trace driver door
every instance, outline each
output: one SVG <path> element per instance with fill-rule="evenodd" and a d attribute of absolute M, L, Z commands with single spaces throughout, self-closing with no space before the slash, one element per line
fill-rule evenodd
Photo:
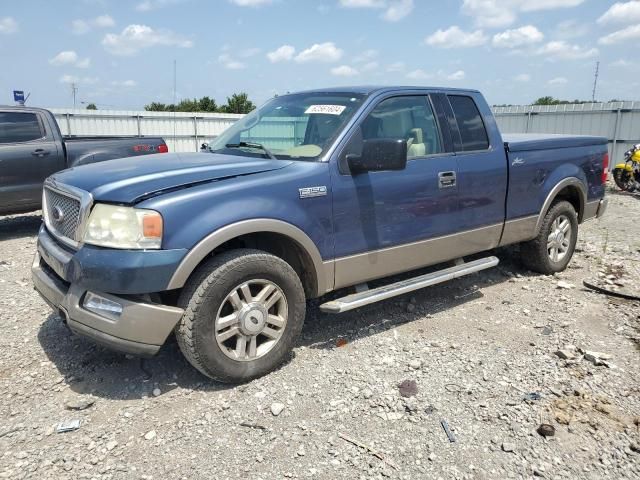
<path fill-rule="evenodd" d="M 444 136 L 429 96 L 423 95 L 392 96 L 379 101 L 358 126 L 334 165 L 332 182 L 335 242 L 335 287 L 337 288 L 443 261 L 451 256 L 446 236 L 460 231 L 456 158 L 452 151 L 447 129 Z M 360 154 L 362 141 L 375 138 L 404 139 L 408 144 L 407 165 L 403 171 L 380 171 L 350 174 L 345 157 L 350 153 Z"/>

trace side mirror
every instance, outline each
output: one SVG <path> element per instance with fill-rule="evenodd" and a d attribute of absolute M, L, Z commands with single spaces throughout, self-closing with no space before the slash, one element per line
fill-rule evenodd
<path fill-rule="evenodd" d="M 209 149 L 209 144 L 206 142 L 205 142 L 201 144 L 200 151 L 208 151 Z"/>
<path fill-rule="evenodd" d="M 395 139 L 385 138 L 383 139 L 374 139 L 364 140 L 362 144 L 362 155 L 352 154 L 348 154 L 346 157 L 351 173 L 356 174 L 371 171 L 402 170 L 406 168 L 407 156 L 407 142 L 403 139 Z"/>

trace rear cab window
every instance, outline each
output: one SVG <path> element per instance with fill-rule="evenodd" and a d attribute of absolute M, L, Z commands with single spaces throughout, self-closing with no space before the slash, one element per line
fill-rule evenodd
<path fill-rule="evenodd" d="M 0 112 L 0 144 L 13 143 L 21 143 L 36 140 L 44 137 L 44 131 L 36 113 L 24 112 Z"/>
<path fill-rule="evenodd" d="M 456 150 L 463 152 L 489 150 L 489 141 L 485 125 L 481 115 L 474 101 L 471 97 L 463 95 L 447 95 L 453 111 L 460 135 L 461 143 L 456 142 Z"/>

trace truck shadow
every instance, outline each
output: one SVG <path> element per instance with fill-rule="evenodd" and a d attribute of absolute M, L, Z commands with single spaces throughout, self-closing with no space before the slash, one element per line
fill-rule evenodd
<path fill-rule="evenodd" d="M 159 388 L 163 395 L 177 388 L 193 391 L 217 392 L 232 388 L 242 388 L 235 385 L 227 385 L 208 379 L 196 370 L 184 359 L 174 339 L 170 339 L 157 356 L 143 360 L 110 351 L 70 332 L 56 314 L 51 314 L 42 325 L 38 334 L 38 339 L 49 360 L 55 365 L 69 388 L 79 394 L 90 394 L 98 397 L 121 400 L 139 399 L 152 396 L 154 388 Z M 308 313 L 301 337 L 285 365 L 295 359 L 295 350 L 300 347 L 329 350 L 396 327 L 483 297 L 482 288 L 508 281 L 517 274 L 524 276 L 535 275 L 523 269 L 510 249 L 502 249 L 494 253 L 501 259 L 501 264 L 493 269 L 415 292 L 339 315 L 323 314 L 317 306 L 329 297 L 308 302 Z M 418 330 L 425 342 L 429 341 L 429 331 Z M 332 298 L 350 293 L 344 290 L 332 293 Z M 407 308 L 410 303 L 415 306 Z"/>
<path fill-rule="evenodd" d="M 0 241 L 9 240 L 17 238 L 36 235 L 42 222 L 40 212 L 36 212 L 31 214 L 11 216 L 0 216 Z"/>

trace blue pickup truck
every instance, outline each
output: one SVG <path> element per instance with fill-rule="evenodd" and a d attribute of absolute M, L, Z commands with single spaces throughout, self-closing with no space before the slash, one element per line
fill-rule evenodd
<path fill-rule="evenodd" d="M 498 259 L 489 255 L 465 263 L 462 257 L 521 242 L 522 261 L 528 268 L 546 275 L 564 270 L 574 253 L 579 224 L 605 213 L 604 185 L 608 169 L 607 139 L 598 137 L 537 135 L 501 135 L 487 103 L 478 91 L 437 88 L 395 87 L 359 87 L 308 91 L 276 97 L 242 119 L 208 145 L 206 153 L 156 155 L 153 161 L 130 159 L 72 168 L 55 174 L 46 181 L 43 192 L 44 223 L 40 231 L 32 270 L 34 286 L 73 331 L 117 350 L 140 355 L 154 355 L 174 331 L 181 350 L 192 365 L 207 376 L 226 382 L 245 381 L 276 369 L 294 345 L 305 319 L 306 300 L 343 288 L 344 296 L 323 302 L 321 311 L 338 313 L 497 265 Z M 434 271 L 368 288 L 368 281 L 449 262 Z"/>

